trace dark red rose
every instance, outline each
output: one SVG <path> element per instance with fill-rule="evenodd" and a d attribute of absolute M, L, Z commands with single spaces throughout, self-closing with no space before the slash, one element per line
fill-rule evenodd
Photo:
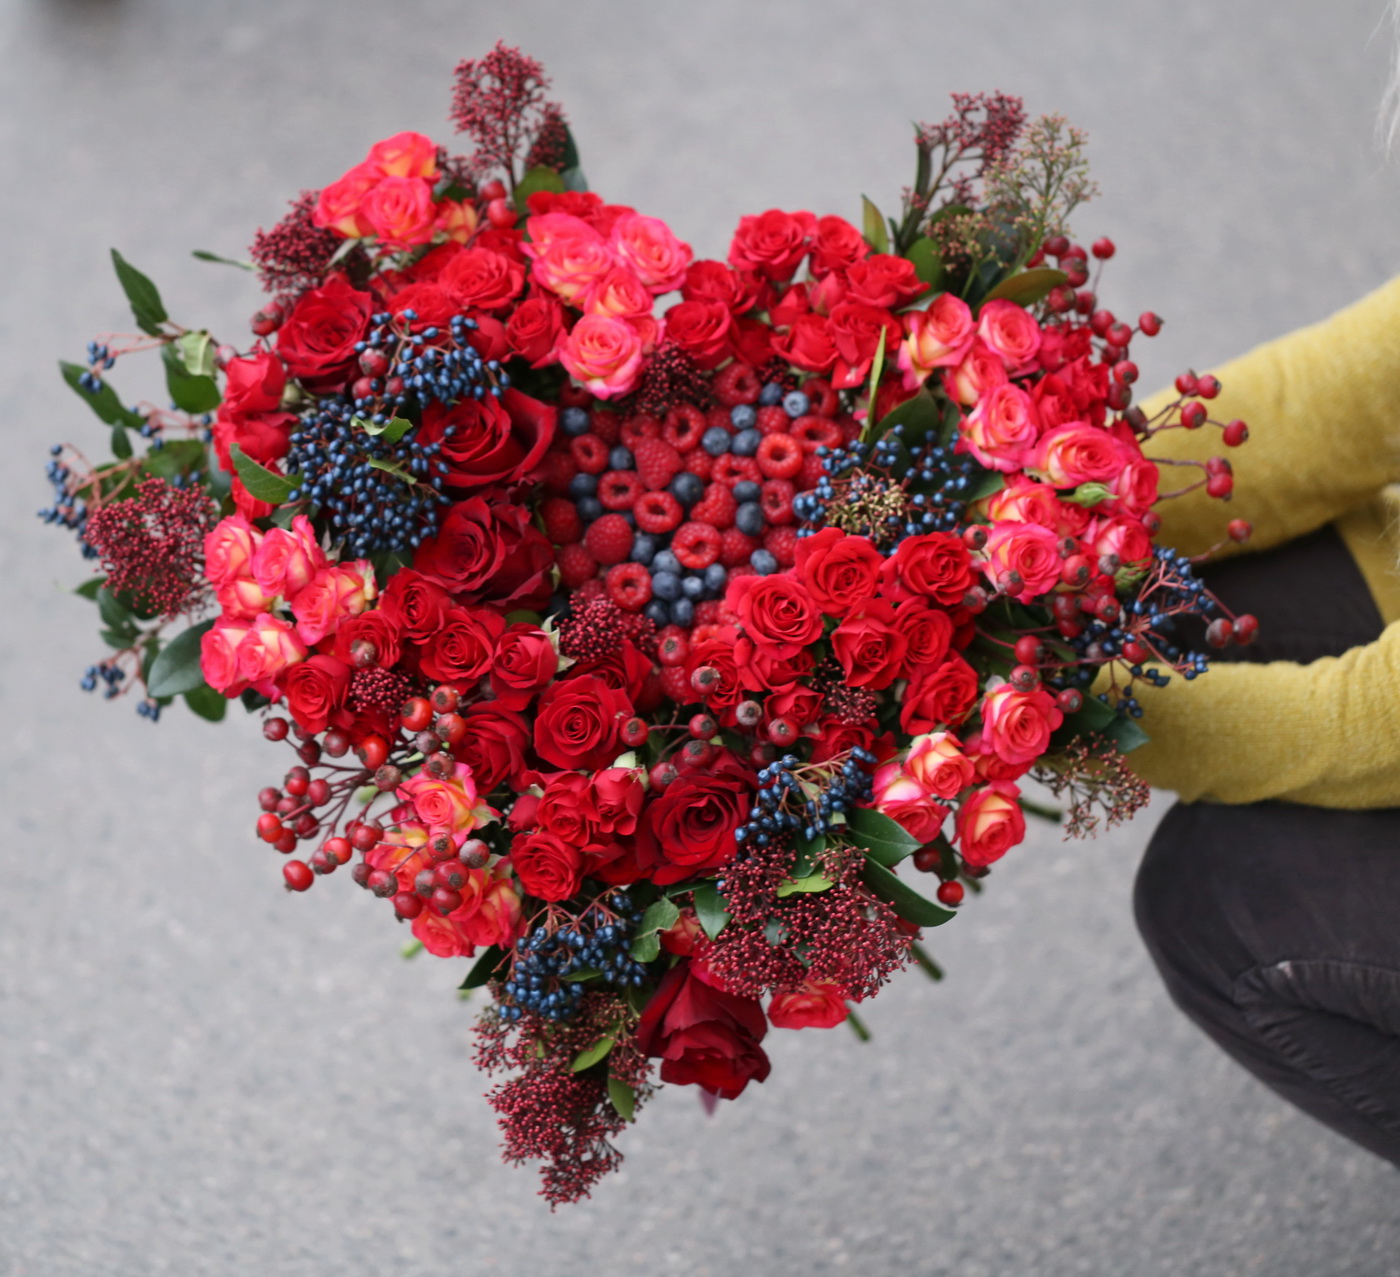
<path fill-rule="evenodd" d="M 954 624 L 947 612 L 930 607 L 922 599 L 907 599 L 896 607 L 896 623 L 907 642 L 905 661 L 905 677 L 914 678 L 923 670 L 930 669 L 940 664 L 953 646 Z"/>
<path fill-rule="evenodd" d="M 976 673 L 968 663 L 959 656 L 950 656 L 943 664 L 916 677 L 907 687 L 901 707 L 900 723 L 906 732 L 915 735 L 961 724 L 967 719 L 978 699 L 978 682 Z"/>
<path fill-rule="evenodd" d="M 593 841 L 597 820 L 597 815 L 590 779 L 578 771 L 564 771 L 549 778 L 534 817 L 541 828 L 574 846 L 581 848 Z"/>
<path fill-rule="evenodd" d="M 816 720 L 821 711 L 824 699 L 821 693 L 808 686 L 797 686 L 776 693 L 766 699 L 764 706 L 766 713 L 772 718 L 784 718 L 801 727 Z"/>
<path fill-rule="evenodd" d="M 822 636 L 822 620 L 820 611 L 803 584 L 791 572 L 766 576 L 754 574 L 732 578 L 725 595 L 725 605 L 738 616 L 745 634 L 760 648 L 779 658 L 793 657 L 805 649 Z"/>
<path fill-rule="evenodd" d="M 875 254 L 849 267 L 845 279 L 848 300 L 879 308 L 896 309 L 926 291 L 927 286 L 918 276 L 912 263 L 906 259 L 888 254 Z"/>
<path fill-rule="evenodd" d="M 548 832 L 537 832 L 513 839 L 509 859 L 526 893 L 544 901 L 562 901 L 577 893 L 581 885 L 583 864 L 580 850 Z"/>
<path fill-rule="evenodd" d="M 302 295 L 278 332 L 278 352 L 290 374 L 316 394 L 340 389 L 355 369 L 357 354 L 354 345 L 365 337 L 375 304 L 372 294 L 354 289 L 342 275 L 333 275 L 325 284 Z"/>
<path fill-rule="evenodd" d="M 878 347 L 881 331 L 885 333 L 885 350 L 894 351 L 903 337 L 901 325 L 887 309 L 856 302 L 842 302 L 831 310 L 829 318 L 829 332 L 838 354 L 831 381 L 837 389 L 852 388 L 860 385 L 869 373 Z"/>
<path fill-rule="evenodd" d="M 712 260 L 693 261 L 687 269 L 685 281 L 680 289 L 684 301 L 711 301 L 720 303 L 735 316 L 743 314 L 755 308 L 762 285 L 758 277 L 748 271 L 735 271 L 723 263 Z"/>
<path fill-rule="evenodd" d="M 845 270 L 859 262 L 871 251 L 860 231 L 844 219 L 833 215 L 818 218 L 810 256 L 810 269 L 813 277 L 819 279 L 831 273 Z"/>
<path fill-rule="evenodd" d="M 452 606 L 451 596 L 438 584 L 412 569 L 401 569 L 390 580 L 380 600 L 380 610 L 395 622 L 405 637 L 419 644 L 424 643 L 442 627 L 448 609 Z"/>
<path fill-rule="evenodd" d="M 280 412 L 239 415 L 229 414 L 221 407 L 213 426 L 213 441 L 220 466 L 227 472 L 234 474 L 231 447 L 236 444 L 248 457 L 269 469 L 290 450 L 290 436 L 299 419 L 293 414 Z"/>
<path fill-rule="evenodd" d="M 491 668 L 491 685 L 498 702 L 508 709 L 524 710 L 536 694 L 552 681 L 558 669 L 558 654 L 547 635 L 529 624 L 521 623 L 511 627 L 498 642 Z"/>
<path fill-rule="evenodd" d="M 597 657 L 580 661 L 571 668 L 570 676 L 595 675 L 612 687 L 625 693 L 634 706 L 644 697 L 646 686 L 653 667 L 651 661 L 629 640 L 624 640 Z"/>
<path fill-rule="evenodd" d="M 887 599 L 868 599 L 860 611 L 844 620 L 831 635 L 832 653 L 845 671 L 848 685 L 876 690 L 888 687 L 902 673 L 908 642 L 898 627 L 894 606 Z"/>
<path fill-rule="evenodd" d="M 291 715 L 302 728 L 313 733 L 324 731 L 333 713 L 344 705 L 350 686 L 352 671 L 349 665 L 329 655 L 313 655 L 305 661 L 290 667 L 284 676 L 283 689 Z"/>
<path fill-rule="evenodd" d="M 401 315 L 408 310 L 413 310 L 415 315 L 410 327 L 417 330 L 430 326 L 445 327 L 460 308 L 454 295 L 435 281 L 424 280 L 410 283 L 393 294 L 386 303 L 386 309 L 396 315 Z"/>
<path fill-rule="evenodd" d="M 701 369 L 714 369 L 731 354 L 734 323 L 730 310 L 720 301 L 698 300 L 677 302 L 665 314 L 665 339 L 680 347 Z"/>
<path fill-rule="evenodd" d="M 829 320 L 824 316 L 809 314 L 798 317 L 786 334 L 779 334 L 773 338 L 773 347 L 777 354 L 799 369 L 810 372 L 825 373 L 833 368 L 839 356 L 831 334 Z"/>
<path fill-rule="evenodd" d="M 665 975 L 638 1022 L 637 1045 L 647 1056 L 663 1060 L 659 1074 L 664 1082 L 699 1085 L 722 1099 L 736 1099 L 751 1080 L 762 1082 L 770 1072 L 770 1063 L 760 1044 L 768 1027 L 761 1005 L 755 1000 L 716 989 L 691 973 L 689 960 L 682 960 Z"/>
<path fill-rule="evenodd" d="M 784 290 L 782 294 L 770 308 L 769 319 L 774 328 L 789 328 L 802 316 L 812 313 L 813 307 L 809 298 L 808 289 L 802 285 L 793 285 Z"/>
<path fill-rule="evenodd" d="M 637 835 L 639 859 L 658 885 L 669 885 L 730 862 L 738 850 L 734 831 L 746 820 L 755 786 L 754 772 L 729 753 L 723 754 L 710 771 L 685 771 L 646 806 Z"/>
<path fill-rule="evenodd" d="M 260 348 L 247 355 L 230 360 L 225 366 L 225 382 L 220 414 L 233 417 L 276 412 L 280 409 L 286 381 L 286 372 L 281 361 L 269 350 Z"/>
<path fill-rule="evenodd" d="M 449 241 L 433 248 L 410 266 L 399 276 L 379 276 L 381 280 L 390 279 L 398 288 L 410 282 L 435 282 L 452 260 L 466 250 L 464 246 L 454 241 Z"/>
<path fill-rule="evenodd" d="M 646 875 L 637 863 L 635 849 L 630 840 L 621 840 L 601 845 L 595 844 L 584 851 L 584 871 L 586 876 L 614 886 L 626 886 L 644 879 Z"/>
<path fill-rule="evenodd" d="M 758 320 L 742 318 L 736 321 L 734 344 L 736 359 L 757 368 L 763 366 L 774 357 L 773 332 L 770 326 Z"/>
<path fill-rule="evenodd" d="M 554 298 L 544 295 L 524 299 L 510 314 L 506 327 L 506 337 L 513 351 L 537 369 L 554 361 L 554 351 L 565 330 L 564 310 Z"/>
<path fill-rule="evenodd" d="M 503 360 L 509 357 L 512 352 L 506 333 L 505 323 L 493 316 L 475 311 L 471 317 L 476 321 L 476 327 L 468 332 L 468 342 L 481 356 L 484 360 Z"/>
<path fill-rule="evenodd" d="M 810 651 L 804 648 L 789 656 L 776 656 L 772 648 L 761 648 L 746 636 L 740 638 L 735 645 L 734 656 L 742 685 L 750 691 L 776 691 L 788 688 L 811 671 L 815 662 Z M 726 718 L 725 725 L 731 725 Z"/>
<path fill-rule="evenodd" d="M 536 753 L 545 761 L 566 769 L 596 769 L 607 764 L 619 753 L 618 725 L 632 714 L 632 705 L 626 695 L 594 676 L 585 675 L 551 685 L 540 699 L 534 732 Z"/>
<path fill-rule="evenodd" d="M 492 396 L 464 399 L 449 407 L 435 401 L 425 408 L 418 438 L 424 445 L 441 445 L 440 458 L 449 468 L 444 480 L 449 487 L 468 489 L 509 482 L 528 476 L 540 462 L 555 434 L 556 409 L 510 388 L 498 399 Z"/>
<path fill-rule="evenodd" d="M 473 307 L 488 311 L 502 310 L 518 297 L 524 286 L 525 269 L 511 258 L 485 248 L 471 247 L 451 259 L 437 278 L 441 286 L 456 297 L 460 308 Z"/>
<path fill-rule="evenodd" d="M 728 255 L 729 264 L 737 269 L 753 271 L 774 282 L 790 280 L 806 255 L 817 225 L 817 219 L 809 212 L 789 213 L 773 209 L 758 215 L 742 217 L 731 244 Z"/>
<path fill-rule="evenodd" d="M 907 538 L 899 544 L 895 554 L 885 561 L 882 570 L 882 587 L 884 595 L 896 601 L 912 598 L 931 600 L 946 607 L 960 604 L 978 578 L 969 554 L 960 537 L 952 533 L 934 532 Z"/>
<path fill-rule="evenodd" d="M 828 527 L 797 542 L 795 566 L 796 573 L 813 599 L 825 614 L 834 617 L 843 617 L 875 593 L 884 559 L 868 538 L 847 534 L 840 529 Z"/>
<path fill-rule="evenodd" d="M 478 232 L 474 238 L 475 246 L 492 251 L 524 265 L 526 260 L 521 250 L 522 232 L 512 229 L 489 228 Z"/>
<path fill-rule="evenodd" d="M 396 620 L 382 609 L 375 609 L 341 620 L 335 634 L 334 656 L 353 667 L 366 668 L 372 666 L 387 669 L 399 664 L 401 656 L 402 632 Z M 367 665 L 362 665 L 355 658 L 357 651 L 364 651 L 356 645 L 366 643 L 372 645 L 374 655 Z"/>
<path fill-rule="evenodd" d="M 536 608 L 548 600 L 551 588 L 550 573 L 554 554 L 547 540 L 531 522 L 528 510 L 497 491 L 488 491 L 457 503 L 450 508 L 435 536 L 421 543 L 415 555 L 414 568 L 452 592 L 473 601 L 491 601 L 520 608 Z"/>
<path fill-rule="evenodd" d="M 463 712 L 468 731 L 454 751 L 459 760 L 469 764 L 481 793 L 490 793 L 505 783 L 518 792 L 535 782 L 526 756 L 530 746 L 530 730 L 524 717 L 493 702 L 475 704 Z"/>
<path fill-rule="evenodd" d="M 641 772 L 635 769 L 619 768 L 607 768 L 592 776 L 593 797 L 599 828 L 602 832 L 610 834 L 632 835 L 635 831 L 645 798 L 645 790 Z"/>
<path fill-rule="evenodd" d="M 453 607 L 447 611 L 442 626 L 425 645 L 420 657 L 420 669 L 429 679 L 475 683 L 490 670 L 497 642 L 505 630 L 505 621 L 499 613 L 483 608 Z"/>
<path fill-rule="evenodd" d="M 893 738 L 888 732 L 876 737 L 869 726 L 862 724 L 852 724 L 832 716 L 826 716 L 819 721 L 816 729 L 818 733 L 812 745 L 811 761 L 816 765 L 848 753 L 853 748 L 858 747 L 871 751 L 882 761 L 893 752 Z"/>

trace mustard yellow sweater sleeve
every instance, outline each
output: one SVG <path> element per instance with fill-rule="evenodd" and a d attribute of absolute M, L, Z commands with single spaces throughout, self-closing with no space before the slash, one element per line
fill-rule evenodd
<path fill-rule="evenodd" d="M 1400 280 L 1395 280 L 1327 320 L 1266 344 L 1217 371 L 1224 389 L 1211 408 L 1216 419 L 1244 418 L 1250 425 L 1250 441 L 1229 454 L 1236 473 L 1235 498 L 1227 505 L 1198 492 L 1160 504 L 1164 541 L 1193 554 L 1220 540 L 1227 520 L 1246 517 L 1256 528 L 1248 549 L 1263 549 L 1316 529 L 1373 500 L 1383 486 L 1400 478 Z M 1357 808 L 1400 805 L 1400 626 L 1397 622 L 1372 644 L 1305 666 L 1284 662 L 1263 665 L 1219 664 L 1191 683 L 1176 675 L 1166 687 L 1138 692 L 1151 742 L 1128 757 L 1141 778 L 1186 799 L 1241 803 L 1277 798 L 1322 806 Z M 1149 456 L 1204 458 L 1223 450 L 1217 430 L 1168 431 L 1149 442 Z M 1164 491 L 1178 485 L 1172 476 L 1193 473 L 1181 467 L 1164 467 Z M 1149 413 L 1171 397 L 1169 393 L 1143 405 Z"/>

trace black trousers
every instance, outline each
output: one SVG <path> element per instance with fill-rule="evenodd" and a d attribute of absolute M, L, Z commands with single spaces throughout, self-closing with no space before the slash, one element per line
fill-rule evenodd
<path fill-rule="evenodd" d="M 1291 1103 L 1383 1158 L 1400 1166 L 1400 808 L 1346 812 L 1270 801 L 1242 806 L 1179 803 L 1168 812 L 1149 844 L 1134 889 L 1138 925 L 1174 1002 L 1239 1063 Z M 1328 529 L 1278 549 L 1225 563 L 1205 573 L 1213 589 L 1233 609 L 1255 612 L 1262 625 L 1258 644 L 1238 652 L 1238 659 L 1310 661 L 1374 639 L 1384 626 L 1359 572 L 1336 532 Z"/>

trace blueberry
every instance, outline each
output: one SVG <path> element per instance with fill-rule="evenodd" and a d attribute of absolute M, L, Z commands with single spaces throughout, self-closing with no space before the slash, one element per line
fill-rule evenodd
<path fill-rule="evenodd" d="M 729 451 L 732 435 L 723 427 L 714 426 L 707 429 L 702 437 L 701 446 L 709 455 L 717 457 L 725 454 Z"/>
<path fill-rule="evenodd" d="M 730 414 L 731 420 L 736 429 L 742 431 L 751 429 L 755 426 L 757 414 L 753 406 L 749 404 L 741 404 L 732 408 Z"/>
<path fill-rule="evenodd" d="M 704 481 L 692 472 L 682 471 L 676 475 L 668 486 L 668 490 L 684 506 L 691 506 L 700 500 L 703 495 L 705 486 Z"/>
<path fill-rule="evenodd" d="M 669 550 L 664 550 L 657 553 L 652 562 L 651 567 L 653 574 L 661 572 L 667 572 L 679 577 L 683 570 L 682 566 L 674 553 Z"/>
<path fill-rule="evenodd" d="M 687 628 L 693 624 L 694 618 L 694 604 L 689 598 L 681 598 L 670 604 L 670 623 Z"/>
<path fill-rule="evenodd" d="M 689 574 L 680 581 L 682 594 L 693 601 L 697 601 L 707 592 L 703 575 Z"/>
<path fill-rule="evenodd" d="M 636 524 L 634 512 L 630 510 L 624 510 L 620 512 L 627 525 L 635 530 Z"/>
<path fill-rule="evenodd" d="M 731 442 L 731 452 L 738 456 L 753 456 L 757 451 L 763 437 L 757 429 L 744 429 L 738 434 L 734 436 Z"/>
<path fill-rule="evenodd" d="M 761 496 L 761 488 L 758 482 L 743 480 L 733 485 L 732 494 L 736 502 L 742 504 L 746 502 L 758 502 Z"/>
<path fill-rule="evenodd" d="M 598 487 L 598 478 L 594 475 L 580 472 L 571 479 L 568 486 L 568 495 L 575 498 L 590 497 L 595 495 Z"/>
<path fill-rule="evenodd" d="M 578 499 L 576 503 L 576 508 L 581 519 L 586 523 L 590 523 L 600 517 L 603 512 L 603 506 L 597 498 L 592 496 L 585 496 Z"/>
<path fill-rule="evenodd" d="M 761 505 L 756 502 L 746 502 L 738 506 L 735 518 L 735 525 L 739 531 L 749 536 L 756 536 L 761 535 L 765 527 L 765 521 Z"/>
<path fill-rule="evenodd" d="M 645 565 L 650 564 L 655 556 L 657 543 L 653 536 L 645 533 L 638 533 L 634 538 L 630 559 L 633 562 Z"/>
<path fill-rule="evenodd" d="M 780 382 L 769 382 L 764 385 L 759 396 L 758 403 L 762 406 L 774 406 L 782 402 L 785 393 Z"/>
<path fill-rule="evenodd" d="M 750 563 L 758 573 L 765 575 L 772 574 L 778 570 L 778 564 L 776 559 L 767 549 L 757 549 L 750 557 Z"/>
<path fill-rule="evenodd" d="M 635 460 L 630 450 L 624 446 L 618 445 L 611 449 L 609 455 L 609 466 L 611 470 L 618 471 L 632 470 L 635 466 Z"/>
<path fill-rule="evenodd" d="M 591 423 L 589 413 L 579 406 L 565 408 L 560 415 L 560 425 L 565 434 L 572 436 L 577 436 L 588 432 Z"/>
<path fill-rule="evenodd" d="M 784 410 L 790 418 L 797 418 L 806 415 L 810 409 L 810 401 L 807 395 L 800 391 L 793 391 L 783 396 L 782 403 Z"/>
<path fill-rule="evenodd" d="M 682 579 L 674 573 L 662 570 L 655 573 L 652 579 L 652 588 L 654 597 L 668 601 L 672 601 L 680 598 L 682 591 Z"/>
<path fill-rule="evenodd" d="M 721 564 L 715 562 L 704 569 L 704 581 L 707 588 L 717 594 L 723 591 L 727 585 L 728 575 L 727 569 Z"/>

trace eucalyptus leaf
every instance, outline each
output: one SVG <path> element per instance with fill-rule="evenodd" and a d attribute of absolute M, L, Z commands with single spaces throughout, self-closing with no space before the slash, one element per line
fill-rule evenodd
<path fill-rule="evenodd" d="M 230 450 L 232 459 L 239 478 L 250 495 L 256 499 L 275 505 L 282 505 L 298 485 L 291 479 L 278 475 L 262 466 L 247 456 L 237 444 L 233 444 Z"/>
<path fill-rule="evenodd" d="M 186 629 L 162 648 L 152 665 L 147 682 L 147 690 L 153 697 L 170 697 L 194 691 L 205 686 L 200 660 L 202 636 L 213 627 L 215 620 L 211 619 Z"/>
<path fill-rule="evenodd" d="M 955 916 L 953 912 L 942 908 L 915 891 L 881 864 L 867 856 L 862 876 L 866 884 L 872 891 L 890 904 L 898 916 L 920 927 L 934 927 L 947 922 Z"/>
<path fill-rule="evenodd" d="M 991 300 L 1006 299 L 1023 306 L 1030 306 L 1042 300 L 1055 288 L 1066 283 L 1069 277 L 1061 270 L 1043 267 L 1024 271 L 1006 278 L 988 292 L 982 301 L 982 306 Z"/>
<path fill-rule="evenodd" d="M 227 698 L 217 691 L 205 684 L 184 693 L 184 698 L 189 708 L 197 715 L 209 721 L 216 722 L 221 721 L 226 715 L 228 704 Z"/>
<path fill-rule="evenodd" d="M 88 405 L 101 421 L 107 424 L 139 430 L 145 424 L 144 418 L 124 406 L 108 382 L 102 380 L 96 393 L 91 393 L 82 387 L 80 380 L 90 370 L 84 365 L 60 361 L 59 366 L 64 380 Z"/>
<path fill-rule="evenodd" d="M 877 207 L 868 197 L 862 196 L 863 218 L 863 236 L 874 252 L 884 254 L 889 252 L 889 237 L 884 218 Z"/>
<path fill-rule="evenodd" d="M 632 1087 L 620 1078 L 608 1077 L 608 1091 L 609 1099 L 615 1109 L 624 1120 L 629 1122 L 633 1120 L 636 1106 L 636 1094 Z"/>
<path fill-rule="evenodd" d="M 381 437 L 389 443 L 397 443 L 407 431 L 413 428 L 413 423 L 407 419 L 395 417 L 386 423 L 377 423 L 362 417 L 354 417 L 351 424 L 372 436 Z"/>
<path fill-rule="evenodd" d="M 136 322 L 142 331 L 150 335 L 159 335 L 161 331 L 160 325 L 166 322 L 168 316 L 156 287 L 148 277 L 128 263 L 114 247 L 111 256 L 119 281 L 131 306 Z"/>
<path fill-rule="evenodd" d="M 853 841 L 864 849 L 869 857 L 885 867 L 891 867 L 918 850 L 923 844 L 896 821 L 876 810 L 865 808 L 855 808 L 848 813 L 848 827 Z"/>
<path fill-rule="evenodd" d="M 659 955 L 661 951 L 661 944 L 659 936 L 655 931 L 649 934 L 638 936 L 630 946 L 630 955 L 635 961 L 644 964 L 654 961 Z"/>
<path fill-rule="evenodd" d="M 693 891 L 693 901 L 697 916 L 702 928 L 710 939 L 716 939 L 730 919 L 723 900 L 713 882 L 704 882 L 695 887 Z"/>
<path fill-rule="evenodd" d="M 575 1058 L 571 1066 L 571 1070 L 576 1073 L 591 1067 L 606 1058 L 615 1045 L 615 1038 L 606 1035 L 592 1046 L 579 1053 Z"/>
<path fill-rule="evenodd" d="M 676 924 L 680 917 L 680 909 L 672 900 L 662 897 L 649 906 L 643 914 L 636 932 L 637 936 L 646 936 L 656 932 L 667 930 Z"/>

